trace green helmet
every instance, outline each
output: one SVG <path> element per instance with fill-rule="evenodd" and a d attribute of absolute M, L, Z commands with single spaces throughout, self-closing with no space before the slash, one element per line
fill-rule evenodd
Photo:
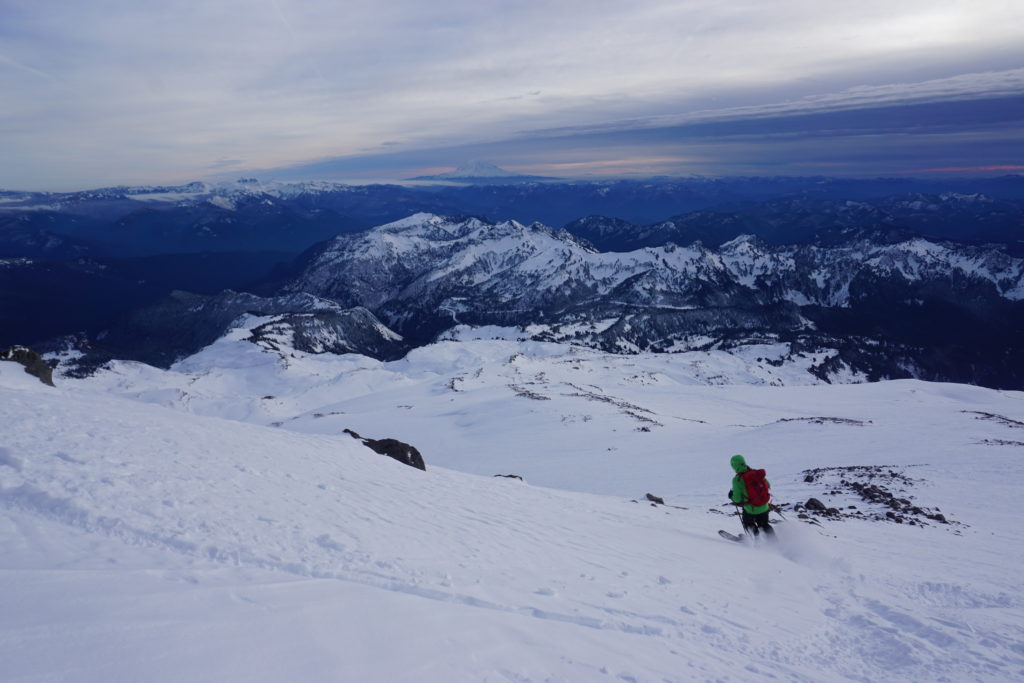
<path fill-rule="evenodd" d="M 738 454 L 731 457 L 730 464 L 733 469 L 736 473 L 740 473 L 745 471 L 750 468 L 745 461 L 744 456 Z"/>

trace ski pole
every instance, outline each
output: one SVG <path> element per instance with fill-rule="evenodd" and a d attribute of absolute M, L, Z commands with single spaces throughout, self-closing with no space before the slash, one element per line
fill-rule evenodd
<path fill-rule="evenodd" d="M 751 533 L 743 522 L 742 505 L 734 502 L 736 509 L 737 515 L 741 523 L 741 529 L 745 535 L 750 536 Z"/>

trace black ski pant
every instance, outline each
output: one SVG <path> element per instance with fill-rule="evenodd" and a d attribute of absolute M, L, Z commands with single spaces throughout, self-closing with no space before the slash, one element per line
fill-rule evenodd
<path fill-rule="evenodd" d="M 751 533 L 756 537 L 763 530 L 768 537 L 774 536 L 774 531 L 772 527 L 769 523 L 769 511 L 758 514 L 751 514 L 744 510 L 742 512 L 742 524 L 746 532 Z"/>

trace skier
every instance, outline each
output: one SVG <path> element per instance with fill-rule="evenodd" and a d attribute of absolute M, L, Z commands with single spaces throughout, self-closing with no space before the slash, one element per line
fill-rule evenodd
<path fill-rule="evenodd" d="M 733 504 L 742 508 L 742 524 L 745 531 L 756 537 L 763 530 L 768 538 L 774 538 L 774 531 L 768 520 L 770 505 L 770 485 L 763 470 L 754 470 L 749 467 L 742 455 L 735 455 L 730 459 L 730 464 L 735 472 L 728 495 Z"/>

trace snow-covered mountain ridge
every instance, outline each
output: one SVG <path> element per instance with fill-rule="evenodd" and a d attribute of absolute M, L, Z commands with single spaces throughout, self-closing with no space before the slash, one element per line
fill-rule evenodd
<path fill-rule="evenodd" d="M 304 254 L 293 266 L 257 288 L 263 297 L 225 292 L 188 311 L 168 297 L 127 313 L 90 339 L 90 367 L 116 357 L 166 365 L 216 340 L 240 314 L 289 315 L 288 325 L 310 343 L 299 348 L 367 353 L 378 358 L 392 358 L 408 347 L 426 344 L 457 325 L 529 328 L 533 339 L 581 344 L 618 353 L 723 349 L 782 343 L 791 348 L 781 363 L 810 354 L 820 362 L 806 369 L 833 382 L 852 377 L 948 380 L 1011 388 L 1024 386 L 1024 350 L 1018 349 L 1024 299 L 1023 261 L 997 248 L 913 238 L 892 242 L 864 238 L 833 245 L 806 244 L 772 245 L 745 235 L 714 249 L 702 245 L 649 247 L 629 252 L 599 252 L 567 231 L 509 221 L 493 224 L 480 218 L 454 218 L 422 212 L 367 231 L 340 235 Z M 365 308 L 378 320 L 367 322 L 367 336 L 358 332 L 353 318 L 315 321 L 299 303 L 289 309 L 291 297 L 306 292 L 330 300 L 334 309 Z M 37 272 L 52 278 L 56 268 L 24 264 L 10 268 L 9 279 L 20 288 Z M 83 266 L 56 272 L 70 282 L 99 277 Z M 121 280 L 97 281 L 101 294 Z M 386 340 L 392 330 L 404 339 L 399 345 Z M 61 338 L 49 344 L 49 351 L 67 347 Z M 374 331 L 376 324 L 389 329 L 382 337 Z M 39 324 L 51 329 L 50 315 Z"/>
<path fill-rule="evenodd" d="M 671 351 L 783 341 L 793 344 L 792 351 L 842 350 L 842 364 L 873 378 L 916 376 L 1015 387 L 1024 378 L 1016 364 L 992 359 L 1011 358 L 1024 297 L 1024 262 L 997 249 L 917 238 L 889 244 L 866 239 L 838 245 L 769 245 L 747 235 L 713 250 L 702 245 L 651 247 L 629 252 L 598 252 L 570 234 L 543 226 L 420 214 L 361 233 L 342 235 L 308 253 L 299 269 L 281 283 L 281 292 L 309 291 L 349 306 L 366 306 L 386 324 L 419 345 L 456 325 L 538 328 L 535 338 L 584 344 L 614 352 Z M 969 362 L 951 368 L 945 348 L 955 336 Z M 823 366 L 815 371 L 823 377 L 834 371 Z"/>
<path fill-rule="evenodd" d="M 266 298 L 243 292 L 225 290 L 216 295 L 206 296 L 176 291 L 154 305 L 136 310 L 95 338 L 65 338 L 56 343 L 50 357 L 62 363 L 62 372 L 84 376 L 112 359 L 130 359 L 164 367 L 214 342 L 233 329 L 241 329 L 236 321 L 245 321 L 244 329 L 249 341 L 264 348 L 315 353 L 360 354 L 375 358 L 390 359 L 401 357 L 408 349 L 401 336 L 389 329 L 370 312 L 362 307 L 345 308 L 332 301 L 302 292 L 283 296 Z"/>
<path fill-rule="evenodd" d="M 213 183 L 197 181 L 179 185 L 156 185 L 118 186 L 71 192 L 33 192 L 11 193 L 0 206 L 3 210 L 20 210 L 37 206 L 45 209 L 66 208 L 89 202 L 129 199 L 142 203 L 183 203 L 229 201 L 265 195 L 271 197 L 291 197 L 322 192 L 341 192 L 353 189 L 352 185 L 327 181 L 287 182 L 242 179 L 238 181 Z"/>
<path fill-rule="evenodd" d="M 1019 228 L 1024 217 L 1024 183 L 1018 178 L 992 179 L 991 183 L 962 181 L 937 188 L 921 182 L 864 181 L 852 182 L 778 178 L 663 179 L 655 181 L 525 182 L 495 178 L 473 184 L 354 185 L 331 181 L 288 182 L 243 178 L 232 182 L 197 182 L 171 186 L 125 186 L 65 193 L 0 192 L 0 249 L 9 255 L 66 258 L 69 250 L 44 246 L 55 237 L 80 241 L 75 250 L 95 256 L 267 250 L 297 253 L 330 236 L 383 224 L 417 212 L 485 216 L 493 220 L 539 221 L 568 228 L 604 250 L 626 251 L 673 242 L 683 245 L 699 240 L 714 247 L 743 233 L 754 234 L 773 244 L 841 240 L 872 230 L 999 243 L 1016 253 L 1020 251 Z M 979 192 L 983 189 L 1007 193 L 990 196 Z M 938 194 L 925 194 L 925 189 L 941 189 Z M 654 224 L 633 224 L 642 219 Z"/>
<path fill-rule="evenodd" d="M 392 256 L 367 254 L 363 265 L 349 264 L 350 288 L 318 273 L 313 284 L 349 306 L 363 305 L 414 345 L 428 343 L 456 323 L 536 328 L 537 339 L 576 342 L 619 352 L 667 351 L 779 341 L 793 344 L 793 353 L 833 349 L 847 366 L 873 379 L 908 376 L 1016 388 L 1024 385 L 1021 288 L 1019 226 L 1024 213 L 1013 178 L 943 184 L 793 179 L 720 179 L 418 188 L 265 182 L 250 178 L 233 183 L 127 188 L 61 194 L 1 193 L 0 257 L 27 258 L 0 269 L 0 285 L 23 294 L 0 309 L 0 327 L 8 344 L 50 345 L 66 335 L 97 337 L 177 289 L 212 295 L 225 288 L 274 296 L 281 290 L 258 283 L 269 276 L 282 285 L 280 266 L 319 242 L 419 212 L 490 217 L 580 216 L 607 209 L 613 216 L 656 215 L 661 222 L 640 226 L 621 220 L 588 219 L 568 225 L 578 239 L 527 221 L 500 221 L 507 233 L 491 228 L 453 241 L 443 236 L 404 246 L 397 232 L 389 237 Z M 127 348 L 120 357 L 151 361 L 145 350 Z M 43 205 L 61 203 L 60 211 L 27 210 L 36 197 Z M 372 259 L 384 257 L 397 262 L 377 273 Z M 602 253 L 628 242 L 636 247 L 618 255 Z M 199 347 L 165 351 L 172 360 Z M 921 239 L 922 233 L 976 241 Z M 591 238 L 602 254 L 584 247 Z"/>
<path fill-rule="evenodd" d="M 287 284 L 287 291 L 307 291 L 363 305 L 415 301 L 441 308 L 485 298 L 486 303 L 556 313 L 582 302 L 609 296 L 636 306 L 705 306 L 741 297 L 761 304 L 788 301 L 800 305 L 849 306 L 851 285 L 860 278 L 893 278 L 907 283 L 942 282 L 957 290 L 989 285 L 999 297 L 1011 300 L 1024 299 L 1024 261 L 991 249 L 936 243 L 920 239 L 894 244 L 856 243 L 842 247 L 824 248 L 811 245 L 770 246 L 748 236 L 735 239 L 716 250 L 672 245 L 626 253 L 598 253 L 566 234 L 538 224 L 527 226 L 511 221 L 490 225 L 478 219 L 450 219 L 429 214 L 420 214 L 366 232 L 340 236 L 321 248 L 299 276 Z"/>

